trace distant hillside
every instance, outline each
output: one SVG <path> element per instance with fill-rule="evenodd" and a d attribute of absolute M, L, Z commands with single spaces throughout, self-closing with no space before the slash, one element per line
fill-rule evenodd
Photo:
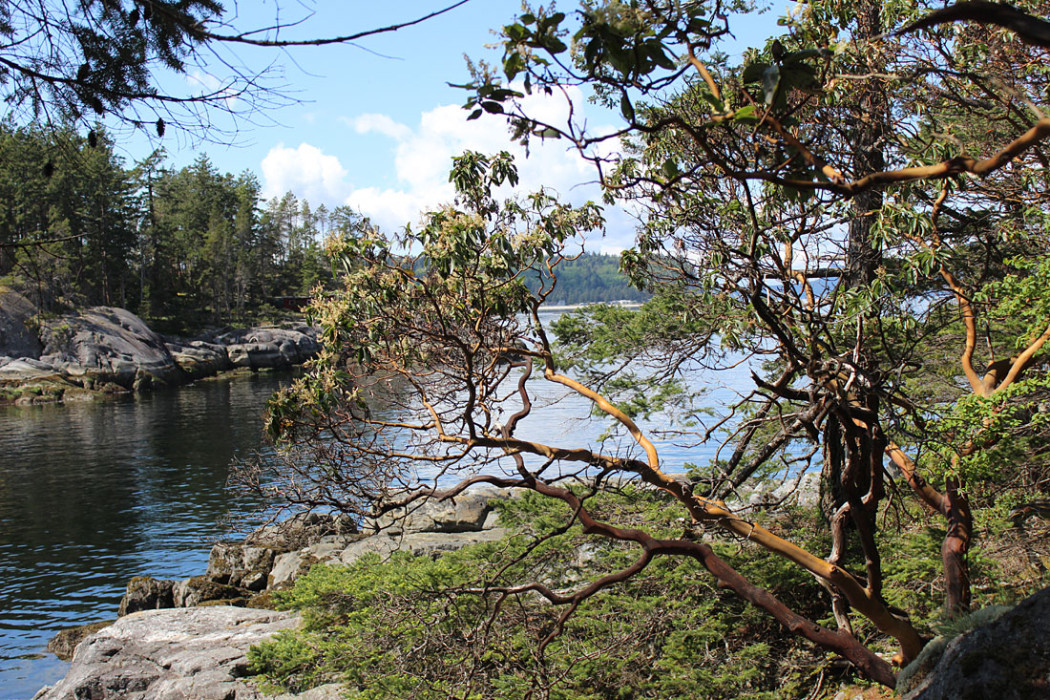
<path fill-rule="evenodd" d="M 557 267 L 558 277 L 555 291 L 548 299 L 548 303 L 555 305 L 571 305 L 617 301 L 622 300 L 641 302 L 649 299 L 650 295 L 630 286 L 625 276 L 619 272 L 619 256 L 584 253 L 576 260 L 563 262 Z M 539 277 L 535 277 L 529 280 L 529 286 L 534 290 L 538 288 Z"/>

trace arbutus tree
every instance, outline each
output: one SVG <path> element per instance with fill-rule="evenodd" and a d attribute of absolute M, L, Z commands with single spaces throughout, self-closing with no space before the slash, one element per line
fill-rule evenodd
<path fill-rule="evenodd" d="M 315 303 L 327 347 L 310 376 L 272 405 L 271 426 L 278 435 L 316 441 L 310 466 L 289 466 L 270 486 L 295 503 L 373 514 L 428 498 L 453 498 L 474 483 L 524 488 L 564 502 L 583 532 L 637 545 L 635 563 L 565 593 L 536 582 L 484 586 L 477 594 L 537 593 L 563 610 L 540 653 L 585 600 L 642 572 L 656 557 L 693 557 L 720 583 L 803 637 L 850 660 L 869 679 L 893 687 L 896 672 L 878 651 L 892 639 L 898 663 L 914 660 L 927 641 L 922 630 L 884 596 L 886 518 L 944 522 L 942 569 L 948 615 L 964 614 L 972 604 L 967 555 L 974 536 L 973 508 L 1011 487 L 1045 488 L 1046 424 L 1039 411 L 1050 383 L 1043 351 L 1050 332 L 1045 180 L 1047 122 L 1040 111 L 1047 63 L 1028 37 L 1001 30 L 1000 13 L 980 2 L 921 21 L 924 9 L 896 4 L 811 2 L 787 21 L 791 31 L 732 66 L 717 49 L 737 6 L 668 0 L 584 3 L 570 35 L 569 17 L 552 6 L 525 13 L 505 28 L 502 72 L 481 66 L 468 107 L 509 115 L 516 138 L 564 138 L 595 162 L 610 201 L 623 200 L 646 213 L 636 248 L 624 254 L 623 268 L 656 295 L 657 314 L 596 312 L 565 317 L 550 335 L 539 312 L 574 236 L 601 229 L 596 208 L 568 208 L 542 193 L 522 201 L 497 202 L 492 188 L 516 180 L 508 158 L 464 154 L 452 169 L 458 202 L 429 216 L 423 229 L 395 242 L 376 235 L 333 242 L 331 251 L 346 272 L 343 292 Z M 657 537 L 636 523 L 620 524 L 593 511 L 590 497 L 624 478 L 642 481 L 678 505 L 693 526 L 721 531 L 799 566 L 825 585 L 835 630 L 795 612 L 770 591 L 750 581 L 689 528 L 678 538 Z M 718 457 L 687 481 L 665 472 L 656 443 L 636 419 L 639 410 L 658 410 L 652 386 L 669 385 L 691 361 L 717 368 L 749 361 L 755 387 L 693 441 L 725 440 Z M 758 523 L 755 514 L 726 505 L 733 493 L 758 478 L 789 480 L 806 471 L 819 473 L 831 549 L 815 552 Z M 554 444 L 518 436 L 537 408 L 534 379 L 584 396 L 621 434 L 617 448 Z M 534 90 L 553 91 L 581 84 L 621 111 L 626 126 L 616 134 L 589 134 L 580 124 L 544 124 L 519 111 L 515 97 Z M 524 284 L 529 270 L 546 272 L 538 291 Z M 696 429 L 685 421 L 664 427 L 682 434 Z M 613 138 L 625 144 L 621 155 L 607 156 Z"/>

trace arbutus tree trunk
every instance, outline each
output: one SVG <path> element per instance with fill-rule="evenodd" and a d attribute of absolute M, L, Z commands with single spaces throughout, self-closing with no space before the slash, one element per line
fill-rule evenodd
<path fill-rule="evenodd" d="M 827 561 L 836 566 L 845 566 L 849 548 L 849 535 L 854 532 L 859 539 L 868 576 L 867 589 L 878 595 L 881 579 L 881 563 L 874 541 L 877 513 L 882 496 L 882 450 L 877 448 L 867 431 L 857 428 L 849 414 L 851 404 L 861 406 L 871 415 L 878 415 L 878 398 L 873 395 L 863 397 L 853 393 L 842 398 L 845 404 L 829 414 L 822 437 L 824 457 L 821 479 L 821 509 L 831 528 L 832 546 Z M 872 233 L 884 198 L 879 187 L 860 191 L 852 200 L 841 285 L 846 289 L 861 289 L 873 281 L 882 262 L 882 252 Z M 873 77 L 858 82 L 859 106 L 851 130 L 853 171 L 858 176 L 884 170 L 886 137 L 889 105 L 881 80 Z M 856 39 L 863 40 L 878 36 L 884 31 L 880 3 L 876 0 L 863 0 L 857 7 Z M 840 629 L 852 632 L 847 603 L 842 595 L 829 587 L 833 610 Z M 886 62 L 881 55 L 860 55 L 858 59 L 858 73 L 877 74 Z M 860 318 L 852 362 L 860 368 L 865 362 L 862 352 L 864 321 Z"/>

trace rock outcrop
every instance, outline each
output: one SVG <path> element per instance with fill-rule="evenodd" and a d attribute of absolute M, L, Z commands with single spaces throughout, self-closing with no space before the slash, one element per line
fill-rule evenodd
<path fill-rule="evenodd" d="M 117 615 L 122 617 L 129 614 L 146 610 L 171 608 L 175 607 L 174 598 L 174 591 L 175 581 L 167 580 L 160 580 L 147 576 L 138 576 L 131 579 L 127 585 L 125 594 L 120 603 Z"/>
<path fill-rule="evenodd" d="M 70 669 L 65 678 L 54 686 L 42 690 L 35 696 L 37 700 L 65 700 L 81 698 L 96 700 L 183 700 L 187 698 L 239 700 L 254 700 L 266 697 L 241 679 L 248 674 L 247 650 L 280 630 L 294 628 L 299 621 L 290 613 L 222 606 L 144 611 L 127 616 L 90 636 L 77 646 Z"/>
<path fill-rule="evenodd" d="M 166 346 L 175 362 L 190 381 L 208 377 L 233 369 L 234 365 L 230 360 L 226 348 L 221 345 L 204 340 L 185 340 L 177 338 L 166 338 Z"/>
<path fill-rule="evenodd" d="M 72 378 L 77 378 L 88 388 L 97 383 L 101 384 L 112 383 L 127 389 L 143 389 L 159 384 L 180 383 L 182 373 L 160 335 L 156 334 L 139 318 L 127 310 L 110 307 L 96 307 L 72 314 L 68 314 L 41 324 L 41 340 L 46 344 L 39 359 Z"/>
<path fill-rule="evenodd" d="M 230 363 L 236 367 L 250 368 L 273 367 L 285 367 L 300 364 L 315 355 L 320 349 L 320 345 L 304 326 L 297 329 L 267 328 L 256 328 L 245 331 L 230 332 L 219 336 L 216 340 L 226 347 Z"/>
<path fill-rule="evenodd" d="M 1024 700 L 1050 697 L 1050 587 L 1023 601 L 1013 609 L 1000 615 L 994 621 L 959 636 L 944 645 L 938 662 L 928 664 L 910 686 L 904 700 L 980 700 L 986 698 L 1001 700 Z"/>
<path fill-rule="evenodd" d="M 121 616 L 138 611 L 170 607 L 186 607 L 221 601 L 236 605 L 252 605 L 271 591 L 290 587 L 296 578 L 318 563 L 351 564 L 369 552 L 386 556 L 397 550 L 433 556 L 472 544 L 500 539 L 506 532 L 499 527 L 493 503 L 512 494 L 491 487 L 475 487 L 454 498 L 443 501 L 422 501 L 406 509 L 393 511 L 379 520 L 367 522 L 361 533 L 349 516 L 332 513 L 304 513 L 257 530 L 240 542 L 219 542 L 212 548 L 206 573 L 183 581 L 158 580 L 147 576 L 132 578 L 118 610 Z"/>
<path fill-rule="evenodd" d="M 226 329 L 193 339 L 164 337 L 156 333 L 129 310 L 111 307 L 96 307 L 37 322 L 37 312 L 25 298 L 10 291 L 0 292 L 0 400 L 34 403 L 96 396 L 107 393 L 142 392 L 163 386 L 184 384 L 234 369 L 286 368 L 304 363 L 321 349 L 313 329 L 302 325 L 284 328 L 266 327 L 241 330 Z"/>

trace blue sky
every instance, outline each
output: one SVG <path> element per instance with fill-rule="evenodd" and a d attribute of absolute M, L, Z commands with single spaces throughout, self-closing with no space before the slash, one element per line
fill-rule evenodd
<path fill-rule="evenodd" d="M 414 27 L 362 40 L 358 46 L 299 47 L 283 53 L 268 49 L 237 49 L 236 59 L 253 68 L 273 62 L 277 65 L 276 82 L 285 83 L 285 93 L 299 101 L 261 117 L 256 125 L 241 123 L 234 146 L 192 142 L 183 134 L 171 134 L 162 141 L 172 164 L 181 168 L 205 151 L 219 170 L 235 173 L 250 169 L 260 177 L 267 198 L 290 191 L 316 205 L 350 204 L 388 231 L 417 221 L 419 212 L 451 198 L 447 175 L 451 157 L 467 149 L 491 152 L 510 148 L 503 121 L 495 117 L 469 122 L 460 108 L 467 94 L 447 84 L 469 81 L 464 55 L 498 61 L 499 53 L 484 48 L 497 40 L 492 30 L 510 22 L 521 9 L 520 0 L 473 0 L 464 6 Z M 302 22 L 283 32 L 283 38 L 339 35 L 409 20 L 450 4 L 442 0 L 330 1 L 313 2 L 281 0 L 280 7 L 272 1 L 227 6 L 231 22 L 240 28 Z M 519 155 L 523 192 L 547 186 L 572 202 L 598 198 L 594 171 L 557 141 Z M 588 249 L 613 251 L 630 245 L 633 235 L 630 217 L 611 211 L 605 239 L 588 243 Z M 775 18 L 768 14 L 746 20 L 740 44 L 757 44 L 775 29 Z M 588 124 L 598 128 L 616 125 L 617 115 L 586 105 Z M 190 75 L 190 82 L 208 83 L 209 75 Z M 559 110 L 562 105 L 536 104 L 536 109 Z"/>

